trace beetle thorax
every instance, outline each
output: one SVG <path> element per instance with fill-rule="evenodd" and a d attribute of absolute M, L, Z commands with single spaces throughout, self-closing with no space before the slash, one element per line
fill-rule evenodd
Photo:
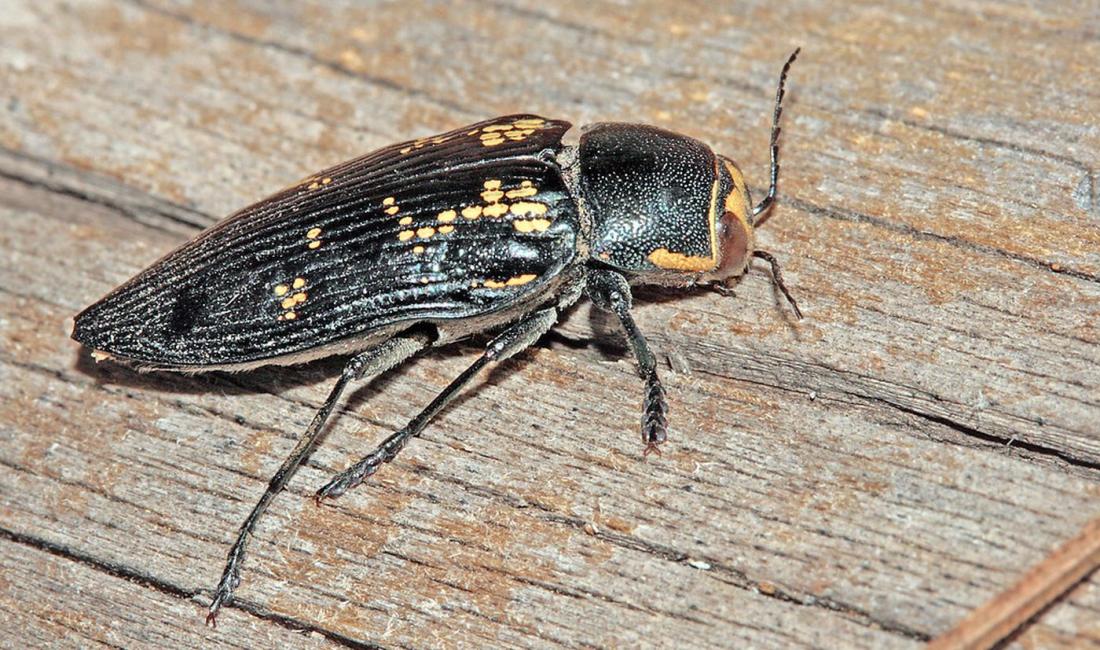
<path fill-rule="evenodd" d="M 609 266 L 627 274 L 633 282 L 673 285 L 685 285 L 707 280 L 720 279 L 743 272 L 753 245 L 745 185 L 737 168 L 697 140 L 650 126 L 608 123 L 591 125 L 582 136 L 580 147 L 580 193 L 590 225 L 590 258 L 597 264 Z"/>

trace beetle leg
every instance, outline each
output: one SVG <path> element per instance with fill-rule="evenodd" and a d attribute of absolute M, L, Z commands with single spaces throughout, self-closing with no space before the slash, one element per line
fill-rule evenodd
<path fill-rule="evenodd" d="M 209 609 L 207 624 L 216 626 L 216 617 L 221 607 L 231 601 L 233 592 L 240 582 L 239 574 L 247 543 L 259 519 L 296 470 L 315 447 L 326 422 L 349 381 L 379 374 L 399 364 L 430 344 L 429 338 L 423 336 L 394 337 L 371 350 L 353 357 L 345 366 L 335 385 L 294 448 L 271 479 L 265 492 L 240 527 L 236 540 L 228 553 L 225 567 Z"/>
<path fill-rule="evenodd" d="M 780 266 L 777 259 L 768 252 L 760 250 L 753 250 L 753 256 L 764 260 L 770 264 L 773 280 L 775 284 L 785 297 L 791 306 L 793 311 L 800 321 L 803 317 L 796 301 L 786 286 L 782 276 Z"/>
<path fill-rule="evenodd" d="M 367 477 L 375 473 L 383 463 L 391 462 L 412 438 L 418 436 L 433 417 L 448 404 L 467 383 L 483 368 L 492 362 L 500 362 L 527 348 L 554 326 L 558 316 L 557 309 L 551 307 L 536 312 L 515 323 L 491 341 L 481 356 L 449 384 L 418 414 L 403 428 L 391 435 L 372 452 L 350 467 L 336 475 L 314 494 L 318 505 L 326 498 L 334 498 L 357 486 Z"/>
<path fill-rule="evenodd" d="M 618 317 L 637 362 L 639 374 L 645 383 L 645 392 L 641 430 L 646 456 L 651 452 L 659 452 L 659 446 L 667 440 L 667 416 L 668 408 L 664 389 L 656 372 L 656 360 L 644 337 L 638 329 L 631 315 L 632 297 L 629 285 L 624 276 L 616 272 L 603 270 L 589 272 L 586 289 L 587 293 L 597 307 L 613 313 Z"/>

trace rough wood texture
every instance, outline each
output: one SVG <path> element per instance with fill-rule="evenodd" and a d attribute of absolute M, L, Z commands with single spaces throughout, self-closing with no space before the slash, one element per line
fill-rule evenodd
<path fill-rule="evenodd" d="M 1100 513 L 1100 77 L 1100 17 L 1089 3 L 968 1 L 919 3 L 746 2 L 718 11 L 701 2 L 319 3 L 53 2 L 7 1 L 0 13 L 0 550 L 0 644 L 214 647 L 651 646 L 912 648 L 948 628 Z M 688 132 L 739 160 L 757 189 L 765 182 L 770 101 L 781 60 L 800 43 L 786 118 L 780 203 L 759 238 L 779 258 L 808 318 L 795 324 L 761 270 L 749 272 L 732 297 L 643 293 L 636 319 L 666 356 L 673 434 L 663 456 L 643 459 L 635 430 L 642 389 L 609 324 L 582 306 L 541 347 L 486 375 L 391 466 L 333 507 L 313 508 L 311 490 L 406 420 L 477 353 L 473 345 L 434 353 L 356 392 L 322 446 L 260 527 L 235 607 L 215 632 L 202 626 L 202 608 L 235 530 L 335 377 L 338 362 L 228 376 L 139 375 L 88 359 L 67 336 L 75 312 L 221 215 L 324 166 L 382 145 L 522 109 L 586 122 L 609 119 L 649 122 Z M 1018 648 L 1100 646 L 1100 578 L 1093 575 L 1011 641 Z"/>

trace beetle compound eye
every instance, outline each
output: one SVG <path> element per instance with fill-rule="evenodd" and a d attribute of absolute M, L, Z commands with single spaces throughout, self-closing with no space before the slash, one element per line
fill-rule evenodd
<path fill-rule="evenodd" d="M 746 268 L 752 247 L 752 231 L 750 226 L 733 212 L 727 211 L 723 215 L 718 225 L 718 233 L 720 241 L 720 263 L 715 275 L 719 279 L 725 279 L 738 275 Z"/>

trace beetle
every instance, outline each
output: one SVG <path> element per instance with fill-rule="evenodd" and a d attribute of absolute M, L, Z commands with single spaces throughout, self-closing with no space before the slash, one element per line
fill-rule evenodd
<path fill-rule="evenodd" d="M 769 262 L 774 283 L 802 318 L 774 257 L 754 247 L 754 228 L 762 224 L 777 195 L 779 126 L 786 78 L 798 49 L 784 63 L 777 86 L 770 141 L 770 182 L 767 194 L 755 207 L 738 165 L 697 140 L 652 126 L 601 122 L 582 129 L 578 140 L 567 137 L 571 123 L 524 114 L 484 121 L 442 134 L 393 145 L 320 172 L 226 218 L 131 279 L 76 316 L 72 338 L 92 349 L 95 360 L 113 359 L 144 369 L 190 372 L 246 370 L 268 364 L 295 364 L 332 355 L 350 356 L 329 394 L 239 530 L 208 611 L 210 625 L 238 586 L 246 546 L 260 517 L 315 445 L 331 413 L 349 382 L 379 375 L 424 350 L 488 331 L 498 332 L 479 357 L 400 430 L 316 491 L 316 501 L 338 497 L 390 462 L 479 371 L 523 351 L 554 326 L 560 313 L 583 296 L 618 318 L 645 384 L 641 433 L 646 455 L 666 441 L 668 407 L 654 356 L 632 318 L 632 284 L 723 288 L 746 270 L 753 256 Z"/>

